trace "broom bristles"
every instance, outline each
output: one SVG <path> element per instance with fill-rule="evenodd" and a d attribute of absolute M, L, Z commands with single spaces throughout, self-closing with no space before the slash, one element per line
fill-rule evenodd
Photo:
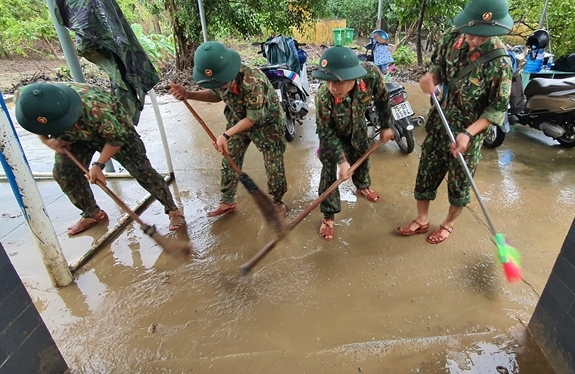
<path fill-rule="evenodd" d="M 520 256 L 519 251 L 515 248 L 508 244 L 503 234 L 499 233 L 495 235 L 495 241 L 498 249 L 497 252 L 497 257 L 499 261 L 503 266 L 503 270 L 505 274 L 506 278 L 508 282 L 513 283 L 520 281 L 522 279 L 520 265 Z"/>
<path fill-rule="evenodd" d="M 179 259 L 185 260 L 190 258 L 192 248 L 191 243 L 171 238 L 166 237 L 160 234 L 156 231 L 155 226 L 143 225 L 142 230 L 148 235 L 167 253 Z"/>

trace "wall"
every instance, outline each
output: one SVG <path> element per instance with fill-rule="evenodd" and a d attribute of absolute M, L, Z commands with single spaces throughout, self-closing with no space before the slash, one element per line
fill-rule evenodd
<path fill-rule="evenodd" d="M 331 20 L 323 19 L 316 22 L 305 27 L 303 32 L 294 29 L 292 32 L 293 37 L 301 43 L 322 44 L 329 46 L 334 46 L 334 40 L 333 29 L 338 28 L 346 28 L 346 19 L 339 19 Z"/>
<path fill-rule="evenodd" d="M 0 374 L 34 374 L 38 373 L 55 374 L 61 374 L 67 371 L 68 367 L 64 360 L 20 279 L 12 265 L 1 243 L 0 244 Z"/>
<path fill-rule="evenodd" d="M 575 220 L 574 220 L 565 240 L 555 264 L 528 326 L 531 333 L 555 370 L 557 374 L 575 373 L 575 237 Z"/>

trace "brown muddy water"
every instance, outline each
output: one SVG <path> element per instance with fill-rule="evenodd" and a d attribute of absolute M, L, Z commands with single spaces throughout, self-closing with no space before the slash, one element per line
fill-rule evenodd
<path fill-rule="evenodd" d="M 424 235 L 401 237 L 392 234 L 395 228 L 412 220 L 416 214 L 412 193 L 420 150 L 404 156 L 394 143 L 381 146 L 371 157 L 373 188 L 382 196 L 377 204 L 356 197 L 351 181 L 341 185 L 342 212 L 335 217 L 336 238 L 328 243 L 317 236 L 322 215 L 316 209 L 246 277 L 239 275 L 238 268 L 273 238 L 250 195 L 239 185 L 236 213 L 216 219 L 205 216 L 219 201 L 219 169 L 221 160 L 202 128 L 194 121 L 184 105 L 167 96 L 159 99 L 177 180 L 170 185 L 188 221 L 188 229 L 175 237 L 192 241 L 195 256 L 184 264 L 168 256 L 135 225 L 131 225 L 76 273 L 75 282 L 59 290 L 52 287 L 8 184 L 0 181 L 0 239 L 73 373 L 553 373 L 549 365 L 525 330 L 573 218 L 575 195 L 572 150 L 561 148 L 537 132 L 517 127 L 498 150 L 485 149 L 475 180 L 496 226 L 521 253 L 524 282 L 511 285 L 505 282 L 484 217 L 476 198 L 462 213 L 450 238 L 439 246 L 426 243 Z M 318 144 L 312 110 L 285 154 L 289 190 L 285 197 L 291 221 L 317 198 L 320 164 L 314 153 Z M 78 219 L 78 212 L 50 179 L 37 182 L 67 259 L 74 263 L 108 228 L 101 225 L 76 238 L 67 238 L 65 229 Z M 167 169 L 151 105 L 147 103 L 139 128 L 154 166 L 163 173 Z M 49 172 L 53 155 L 34 136 L 18 130 L 33 171 Z M 132 179 L 109 179 L 109 186 L 132 207 L 146 194 Z M 265 191 L 266 181 L 261 155 L 251 146 L 244 163 L 244 171 Z M 191 103 L 216 134 L 224 130 L 222 105 Z M 440 224 L 449 208 L 444 185 L 430 210 L 432 231 Z M 168 221 L 156 201 L 141 215 L 143 222 L 156 224 L 160 233 L 167 233 Z M 426 115 L 430 99 L 413 84 L 407 87 L 416 115 Z M 110 229 L 123 213 L 104 193 L 94 188 L 97 200 L 110 216 Z M 424 130 L 415 131 L 418 144 L 423 140 Z"/>

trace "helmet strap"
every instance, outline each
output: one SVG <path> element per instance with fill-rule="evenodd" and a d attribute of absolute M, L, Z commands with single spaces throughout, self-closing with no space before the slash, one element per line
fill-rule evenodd
<path fill-rule="evenodd" d="M 318 67 L 317 70 L 319 70 L 321 72 L 325 73 L 334 77 L 339 81 L 344 81 L 340 76 L 333 72 L 328 69 L 322 67 Z"/>

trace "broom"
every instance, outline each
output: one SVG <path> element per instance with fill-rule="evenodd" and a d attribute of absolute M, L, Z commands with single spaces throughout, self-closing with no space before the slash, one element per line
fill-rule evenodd
<path fill-rule="evenodd" d="M 462 154 L 458 152 L 458 158 L 470 182 L 488 223 L 491 232 L 494 237 L 494 240 L 497 247 L 496 257 L 503 267 L 504 273 L 508 282 L 512 284 L 521 280 L 520 257 L 518 250 L 508 244 L 503 234 L 497 232 L 485 205 L 482 199 L 469 169 Z M 455 138 L 435 93 L 434 91 L 431 95 L 433 101 L 452 143 L 455 143 Z"/>
<path fill-rule="evenodd" d="M 151 226 L 144 223 L 137 214 L 132 211 L 122 200 L 101 181 L 97 179 L 96 184 L 107 194 L 136 222 L 140 225 L 144 233 L 148 235 L 161 247 L 169 254 L 179 258 L 188 258 L 191 253 L 191 243 L 177 240 L 172 238 L 168 238 L 161 235 L 157 232 L 155 226 Z M 62 148 L 65 154 L 86 174 L 89 172 L 86 166 L 81 163 L 72 152 L 65 148 Z"/>
<path fill-rule="evenodd" d="M 236 174 L 238 174 L 240 181 L 248 191 L 256 203 L 267 222 L 275 232 L 278 237 L 283 237 L 286 233 L 286 229 L 285 220 L 283 219 L 275 208 L 272 201 L 265 193 L 261 191 L 252 179 L 237 166 L 228 153 L 224 149 L 223 154 Z M 211 138 L 214 143 L 216 142 L 215 136 L 203 120 L 186 100 L 182 100 L 185 105 Z"/>
<path fill-rule="evenodd" d="M 289 224 L 286 235 L 290 232 L 323 201 L 332 193 L 337 189 L 340 184 L 344 182 L 344 179 L 339 178 L 301 213 Z M 240 273 L 243 275 L 247 275 L 257 263 L 261 261 L 269 252 L 275 248 L 278 243 L 284 237 L 279 237 L 271 241 L 247 262 L 239 267 Z M 381 137 L 367 152 L 350 167 L 349 174 L 355 170 L 385 141 Z"/>

